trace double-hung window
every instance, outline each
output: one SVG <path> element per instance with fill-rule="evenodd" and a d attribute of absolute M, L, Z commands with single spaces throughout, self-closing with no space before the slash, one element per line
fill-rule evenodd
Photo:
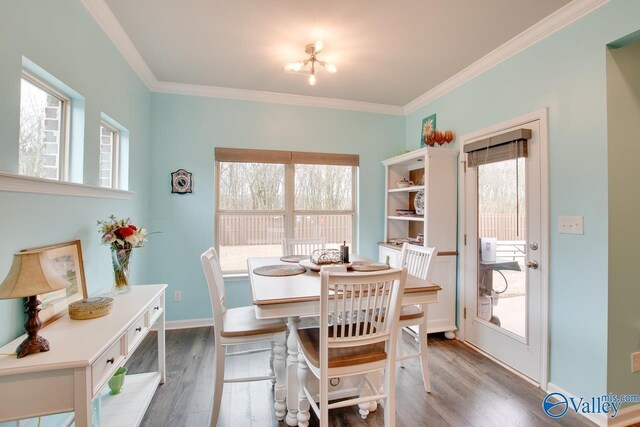
<path fill-rule="evenodd" d="M 283 238 L 323 238 L 328 248 L 337 247 L 345 242 L 352 246 L 355 241 L 356 221 L 356 181 L 359 159 L 356 155 L 216 148 L 216 242 L 223 271 L 227 273 L 246 272 L 246 258 L 257 256 L 281 256 L 281 242 Z"/>
<path fill-rule="evenodd" d="M 117 180 L 118 172 L 119 135 L 119 131 L 102 120 L 100 127 L 100 142 L 99 185 L 103 187 L 113 188 L 117 188 L 118 184 Z"/>
<path fill-rule="evenodd" d="M 28 73 L 23 72 L 21 83 L 20 112 L 19 147 L 19 173 L 23 175 L 59 180 L 67 180 L 68 125 L 70 101 L 68 97 Z"/>

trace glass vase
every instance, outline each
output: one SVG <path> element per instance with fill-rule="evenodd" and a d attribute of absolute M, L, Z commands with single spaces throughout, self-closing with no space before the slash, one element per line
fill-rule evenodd
<path fill-rule="evenodd" d="M 111 254 L 114 273 L 114 293 L 117 294 L 126 293 L 131 291 L 131 286 L 129 282 L 129 266 L 132 249 L 112 249 Z"/>

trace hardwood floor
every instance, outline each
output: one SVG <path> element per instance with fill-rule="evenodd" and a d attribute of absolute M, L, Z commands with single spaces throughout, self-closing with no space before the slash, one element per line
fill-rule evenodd
<path fill-rule="evenodd" d="M 441 334 L 429 335 L 429 357 L 432 389 L 431 395 L 424 392 L 417 359 L 407 360 L 405 369 L 398 368 L 396 383 L 396 427 L 440 426 L 593 426 L 587 420 L 569 412 L 558 420 L 549 419 L 542 410 L 541 403 L 545 393 L 456 340 L 447 340 Z M 201 427 L 209 425 L 213 375 L 213 332 L 212 327 L 167 331 L 167 382 L 158 389 L 142 423 L 144 427 L 177 426 Z M 269 382 L 225 384 L 218 427 L 286 427 L 285 423 L 278 423 L 273 412 L 273 395 Z M 227 359 L 227 376 L 243 376 L 267 372 L 268 352 Z M 382 408 L 370 414 L 367 420 L 361 420 L 356 406 L 330 411 L 331 426 L 383 426 Z M 150 333 L 127 365 L 132 373 L 148 371 L 156 367 L 155 334 Z M 414 345 L 412 338 L 404 333 L 404 344 L 407 348 Z M 310 426 L 318 426 L 317 420 L 312 413 Z"/>

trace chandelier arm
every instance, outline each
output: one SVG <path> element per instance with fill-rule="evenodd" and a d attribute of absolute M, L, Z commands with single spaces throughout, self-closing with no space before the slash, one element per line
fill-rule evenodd
<path fill-rule="evenodd" d="M 321 60 L 317 60 L 318 63 L 324 67 L 326 67 L 326 62 Z"/>

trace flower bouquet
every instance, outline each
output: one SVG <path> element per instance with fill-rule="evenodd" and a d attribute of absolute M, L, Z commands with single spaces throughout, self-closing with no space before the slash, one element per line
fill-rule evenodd
<path fill-rule="evenodd" d="M 130 291 L 129 276 L 129 266 L 132 250 L 143 246 L 148 234 L 146 230 L 131 223 L 131 219 L 118 219 L 112 214 L 107 221 L 97 221 L 102 238 L 102 244 L 110 246 L 112 261 L 114 272 L 114 287 L 115 293 L 122 293 Z"/>

